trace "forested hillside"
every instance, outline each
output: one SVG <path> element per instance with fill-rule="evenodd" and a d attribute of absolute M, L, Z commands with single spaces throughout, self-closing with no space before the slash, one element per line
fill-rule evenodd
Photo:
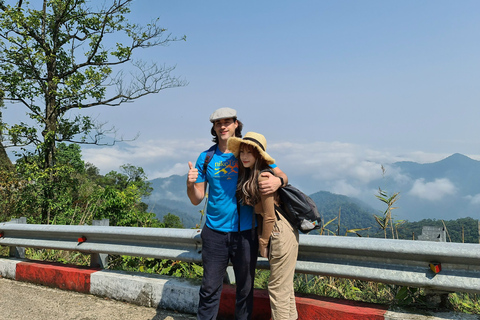
<path fill-rule="evenodd" d="M 348 197 L 340 195 L 336 195 L 328 192 L 323 191 L 310 195 L 316 204 L 323 218 L 324 224 L 333 219 L 336 219 L 325 227 L 329 230 L 324 234 L 333 234 L 346 235 L 347 230 L 369 228 L 368 230 L 362 230 L 348 234 L 353 235 L 358 234 L 362 236 L 384 238 L 384 233 L 372 214 L 381 215 L 365 205 Z M 414 222 L 393 220 L 396 239 L 412 240 L 413 239 L 417 240 L 422 233 L 423 226 L 444 227 L 447 233 L 447 242 L 479 243 L 479 229 L 478 220 L 468 217 L 454 220 L 447 220 L 425 219 Z M 387 227 L 387 238 L 392 238 L 391 228 Z M 337 232 L 339 218 L 340 220 L 340 232 Z"/>
<path fill-rule="evenodd" d="M 374 210 L 361 202 L 343 195 L 339 195 L 324 191 L 321 191 L 314 194 L 310 195 L 315 202 L 320 213 L 326 229 L 331 230 L 324 234 L 332 234 L 345 235 L 347 230 L 368 228 L 373 229 L 378 229 L 377 225 L 373 216 Z"/>
<path fill-rule="evenodd" d="M 407 222 L 399 226 L 398 229 L 399 239 L 417 239 L 422 232 L 423 226 L 446 227 L 447 235 L 447 241 L 452 242 L 479 243 L 479 239 L 478 220 L 471 218 L 463 218 L 459 219 L 446 221 L 431 219 L 426 219 L 416 222 Z"/>
<path fill-rule="evenodd" d="M 200 210 L 203 209 L 203 203 L 197 207 L 180 201 L 170 200 L 163 199 L 163 200 L 154 203 L 149 206 L 149 211 L 154 213 L 157 218 L 161 221 L 164 217 L 170 213 L 179 217 L 182 223 L 185 228 L 193 228 L 197 226 L 200 222 L 201 216 Z M 192 214 L 192 210 L 194 211 Z"/>

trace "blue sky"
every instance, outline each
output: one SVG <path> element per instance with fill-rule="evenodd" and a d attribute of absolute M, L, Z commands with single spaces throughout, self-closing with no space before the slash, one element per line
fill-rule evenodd
<path fill-rule="evenodd" d="M 88 111 L 99 119 L 117 127 L 119 135 L 128 138 L 140 133 L 138 140 L 116 144 L 112 147 L 83 147 L 84 160 L 94 163 L 105 173 L 127 163 L 143 167 L 151 179 L 187 173 L 189 161 L 195 161 L 199 153 L 211 145 L 209 116 L 216 108 L 227 107 L 235 108 L 244 124 L 244 132 L 255 131 L 266 135 L 268 150 L 292 182 L 309 193 L 323 190 L 373 200 L 375 191 L 362 189 L 365 183 L 382 175 L 380 167 L 396 161 L 434 162 L 454 153 L 461 153 L 480 160 L 480 110 L 479 106 L 480 96 L 480 1 L 405 0 L 399 1 L 346 0 L 316 1 L 217 1 L 176 0 L 172 1 L 135 0 L 131 7 L 130 20 L 144 23 L 159 16 L 162 25 L 176 37 L 186 35 L 187 41 L 140 52 L 143 60 L 176 66 L 175 74 L 190 82 L 186 87 L 170 89 L 117 108 L 102 107 Z M 442 185 L 434 186 L 442 191 Z"/>

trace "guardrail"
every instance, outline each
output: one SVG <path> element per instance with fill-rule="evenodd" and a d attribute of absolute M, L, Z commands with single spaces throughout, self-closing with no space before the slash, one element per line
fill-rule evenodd
<path fill-rule="evenodd" d="M 480 244 L 471 244 L 368 238 L 344 237 L 309 235 L 300 235 L 299 250 L 296 272 L 387 283 L 415 287 L 421 287 L 436 291 L 465 292 L 480 293 Z M 52 225 L 33 225 L 18 223 L 0 223 L 0 246 L 41 248 L 76 251 L 93 255 L 112 254 L 179 260 L 187 262 L 201 262 L 201 230 L 195 229 L 142 228 L 132 227 Z M 256 268 L 268 269 L 269 265 L 266 259 L 260 258 Z"/>

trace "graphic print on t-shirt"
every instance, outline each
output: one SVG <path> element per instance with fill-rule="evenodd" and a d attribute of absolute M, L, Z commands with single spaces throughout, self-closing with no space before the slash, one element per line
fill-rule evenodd
<path fill-rule="evenodd" d="M 232 176 L 234 176 L 238 174 L 238 163 L 236 160 L 232 159 L 231 160 L 225 161 L 215 162 L 215 175 L 221 176 L 225 176 L 228 179 L 232 179 Z"/>

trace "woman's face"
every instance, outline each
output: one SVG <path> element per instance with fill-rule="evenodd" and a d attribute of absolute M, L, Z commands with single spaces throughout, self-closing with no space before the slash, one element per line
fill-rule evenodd
<path fill-rule="evenodd" d="M 239 156 L 242 163 L 245 168 L 250 168 L 255 164 L 256 158 L 254 152 L 253 147 L 243 144 L 240 147 L 240 152 Z"/>

